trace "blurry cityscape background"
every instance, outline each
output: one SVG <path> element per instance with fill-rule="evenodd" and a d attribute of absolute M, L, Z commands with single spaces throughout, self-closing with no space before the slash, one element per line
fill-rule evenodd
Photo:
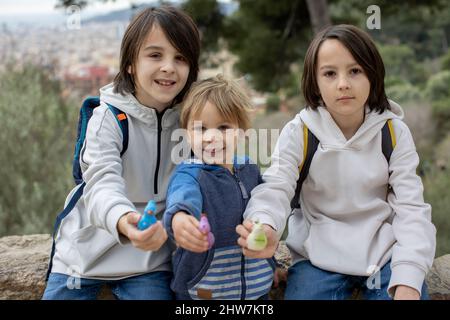
<path fill-rule="evenodd" d="M 200 27 L 202 38 L 201 79 L 220 73 L 238 79 L 247 90 L 255 106 L 253 127 L 279 129 L 305 106 L 299 87 L 305 51 L 315 32 L 326 24 L 351 23 L 367 31 L 375 40 L 386 65 L 386 88 L 389 97 L 402 105 L 405 111 L 405 120 L 412 131 L 421 160 L 419 171 L 424 183 L 426 200 L 433 206 L 433 220 L 438 230 L 438 255 L 450 252 L 450 76 L 450 2 L 446 0 L 409 1 L 339 0 L 180 0 L 171 3 L 188 11 Z M 63 206 L 66 195 L 73 186 L 71 165 L 79 107 L 84 97 L 98 94 L 98 89 L 112 80 L 118 70 L 121 39 L 131 18 L 143 7 L 160 5 L 161 1 L 93 0 L 5 0 L 0 3 L 0 144 L 2 148 L 0 155 L 0 235 L 50 233 L 54 219 Z M 371 24 L 377 17 L 377 12 L 370 9 L 371 4 L 378 6 L 380 28 L 370 29 Z"/>

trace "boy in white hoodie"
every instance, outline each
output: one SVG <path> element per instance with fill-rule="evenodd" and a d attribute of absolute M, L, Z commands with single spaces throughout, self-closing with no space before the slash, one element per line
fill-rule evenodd
<path fill-rule="evenodd" d="M 96 107 L 88 123 L 85 142 L 81 151 L 80 162 L 84 182 L 73 189 L 68 196 L 65 207 L 69 206 L 75 194 L 83 193 L 74 207 L 63 220 L 54 236 L 56 243 L 50 274 L 43 299 L 95 299 L 102 286 L 108 284 L 117 299 L 151 299 L 160 300 L 173 298 L 170 283 L 172 276 L 170 260 L 173 249 L 167 239 L 167 234 L 160 221 L 142 232 L 135 227 L 148 200 L 153 198 L 157 203 L 157 217 L 161 217 L 165 209 L 166 192 L 170 175 L 175 167 L 170 155 L 176 142 L 171 139 L 172 132 L 179 127 L 179 109 L 178 104 L 197 77 L 200 46 L 199 32 L 192 19 L 180 10 L 173 7 L 163 6 L 158 8 L 148 8 L 139 13 L 128 26 L 122 41 L 120 63 L 120 70 L 113 83 L 100 89 L 100 106 Z M 108 104 L 125 113 L 128 123 L 129 141 L 127 150 L 122 156 L 123 134 Z"/>
<path fill-rule="evenodd" d="M 435 228 L 431 221 L 431 206 L 424 203 L 421 179 L 415 174 L 419 159 L 409 128 L 402 120 L 403 112 L 399 106 L 386 98 L 384 87 L 385 70 L 381 57 L 369 36 L 358 28 L 346 24 L 326 28 L 315 37 L 306 54 L 302 84 L 302 91 L 308 106 L 283 128 L 272 157 L 272 164 L 262 177 L 266 182 L 253 189 L 244 217 L 248 220 L 236 228 L 241 237 L 239 241 L 246 255 L 260 258 L 272 255 L 288 220 L 287 244 L 293 257 L 293 264 L 288 273 L 285 299 L 345 299 L 350 297 L 357 287 L 365 299 L 427 299 L 425 276 L 432 264 L 435 251 Z M 303 130 L 305 126 L 319 141 L 301 190 L 299 201 L 300 206 L 291 213 L 291 203 L 304 157 Z M 253 252 L 246 248 L 246 239 L 252 226 L 250 220 L 256 218 L 265 224 L 269 245 L 263 252 Z M 391 135 L 395 146 L 389 158 L 384 158 L 382 150 L 382 128 L 391 118 Z"/>

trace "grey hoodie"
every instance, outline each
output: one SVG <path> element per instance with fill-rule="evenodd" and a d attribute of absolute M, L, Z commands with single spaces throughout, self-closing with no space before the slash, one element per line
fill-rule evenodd
<path fill-rule="evenodd" d="M 85 278 L 102 279 L 118 279 L 154 271 L 171 270 L 170 263 L 172 248 L 168 241 L 157 252 L 147 252 L 134 248 L 128 240 L 118 234 L 116 226 L 120 217 L 130 211 L 142 212 L 148 200 L 153 199 L 157 202 L 157 216 L 159 220 L 165 210 L 165 201 L 169 178 L 175 166 L 171 159 L 171 151 L 176 142 L 171 141 L 171 132 L 179 127 L 179 111 L 177 107 L 166 109 L 162 116 L 157 116 L 156 110 L 141 105 L 132 94 L 124 96 L 113 93 L 113 87 L 111 83 L 100 90 L 101 105 L 95 109 L 93 115 L 88 124 L 85 143 L 81 151 L 80 164 L 86 184 L 83 195 L 75 207 L 63 221 L 56 237 L 56 248 L 52 271 L 69 275 L 75 274 Z M 122 133 L 112 113 L 105 104 L 106 102 L 116 107 L 127 114 L 129 126 L 129 142 L 127 152 L 120 158 L 122 144 Z M 66 200 L 66 205 L 78 187 L 77 185 L 70 193 Z M 158 139 L 160 139 L 160 149 L 158 152 Z"/>
<path fill-rule="evenodd" d="M 314 265 L 328 271 L 352 275 L 369 276 L 376 267 L 381 267 L 391 259 L 392 274 L 388 293 L 393 294 L 392 288 L 397 285 L 408 285 L 420 292 L 424 278 L 433 261 L 435 250 L 435 228 L 431 221 L 431 206 L 424 203 L 422 182 L 416 171 L 419 159 L 410 131 L 402 120 L 403 112 L 400 106 L 390 100 L 392 110 L 380 114 L 366 109 L 365 121 L 351 139 L 347 140 L 325 107 L 320 107 L 315 111 L 311 109 L 303 109 L 282 131 L 272 157 L 272 166 L 262 175 L 265 182 L 254 189 L 245 214 L 245 218 L 258 218 L 276 229 L 280 237 L 285 227 L 286 221 L 291 212 L 290 201 L 293 197 L 303 155 L 303 124 L 304 122 L 320 142 L 312 161 L 308 176 L 304 182 L 300 197 L 301 209 L 297 209 L 289 219 L 287 244 L 293 256 L 293 263 L 307 259 Z M 387 119 L 392 119 L 397 142 L 388 165 L 381 148 L 381 130 Z M 392 191 L 388 193 L 388 185 L 392 186 Z"/>

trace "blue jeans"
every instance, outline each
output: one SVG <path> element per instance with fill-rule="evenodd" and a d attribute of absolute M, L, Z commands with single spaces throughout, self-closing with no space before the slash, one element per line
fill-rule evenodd
<path fill-rule="evenodd" d="M 312 265 L 308 259 L 297 263 L 289 268 L 288 272 L 287 285 L 285 293 L 285 300 L 342 300 L 351 298 L 355 289 L 358 289 L 362 298 L 369 300 L 389 300 L 393 299 L 388 295 L 387 289 L 391 276 L 390 262 L 386 263 L 379 272 L 370 278 L 363 276 L 353 276 L 330 272 L 323 270 Z M 427 286 L 424 281 L 422 289 L 421 300 L 428 300 Z"/>
<path fill-rule="evenodd" d="M 67 275 L 58 273 L 51 273 L 42 299 L 45 300 L 95 300 L 100 290 L 104 285 L 108 285 L 116 298 L 122 300 L 173 300 L 173 293 L 170 288 L 170 283 L 172 276 L 172 272 L 164 271 L 159 271 L 118 280 L 97 280 L 71 277 Z"/>

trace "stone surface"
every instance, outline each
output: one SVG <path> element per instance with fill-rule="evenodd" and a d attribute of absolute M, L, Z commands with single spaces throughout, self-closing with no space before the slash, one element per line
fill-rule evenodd
<path fill-rule="evenodd" d="M 281 240 L 275 253 L 275 258 L 277 262 L 278 266 L 275 275 L 275 280 L 271 290 L 269 294 L 270 299 L 275 300 L 284 300 L 284 292 L 286 288 L 287 274 L 287 270 L 292 262 L 291 256 L 289 250 L 286 245 L 284 241 Z"/>
<path fill-rule="evenodd" d="M 45 276 L 47 271 L 49 254 L 51 249 L 51 235 L 28 235 L 26 236 L 12 236 L 0 238 L 0 299 L 40 299 L 45 286 Z"/>
<path fill-rule="evenodd" d="M 428 289 L 431 299 L 436 300 L 450 300 L 450 254 L 448 254 L 435 259 L 432 267 L 430 271 L 427 276 L 426 280 L 428 287 Z"/>
<path fill-rule="evenodd" d="M 52 240 L 50 235 L 46 234 L 42 235 L 11 236 L 0 238 L 0 299 L 41 299 L 45 286 L 45 277 L 47 269 Z M 433 266 L 426 278 L 431 298 L 435 300 L 450 300 L 450 254 L 435 259 Z M 291 257 L 289 251 L 284 242 L 280 242 L 279 246 L 275 255 L 280 267 L 277 272 L 278 283 L 269 294 L 272 299 L 283 299 L 284 292 L 286 285 L 287 268 L 291 265 Z M 114 297 L 109 289 L 110 288 L 104 287 L 98 299 L 114 299 Z"/>

